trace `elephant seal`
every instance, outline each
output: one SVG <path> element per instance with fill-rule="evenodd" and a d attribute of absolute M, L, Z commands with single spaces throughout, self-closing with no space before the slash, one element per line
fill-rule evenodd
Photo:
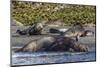
<path fill-rule="evenodd" d="M 76 41 L 73 39 L 69 37 L 60 36 L 62 37 L 58 36 L 60 37 L 46 37 L 36 40 L 32 41 L 29 43 L 25 45 L 25 46 L 15 52 L 31 52 L 44 51 L 49 51 L 47 52 L 52 51 L 54 52 L 55 51 L 61 52 L 62 51 L 69 51 L 80 52 L 84 52 L 88 51 L 88 47 L 85 45 L 80 44 Z"/>
<path fill-rule="evenodd" d="M 59 33 L 60 31 L 59 30 L 54 28 L 50 28 L 49 31 L 51 33 Z"/>
<path fill-rule="evenodd" d="M 83 37 L 91 35 L 94 35 L 94 32 L 90 30 L 85 30 L 85 29 L 82 25 L 82 24 L 78 22 L 74 22 L 76 23 L 71 26 L 73 27 L 71 27 L 64 33 L 69 34 L 72 36 L 76 36 Z"/>
<path fill-rule="evenodd" d="M 38 35 L 42 33 L 43 27 L 42 23 L 37 23 L 33 25 L 26 29 L 22 30 L 18 30 L 15 32 L 21 35 Z"/>
<path fill-rule="evenodd" d="M 16 51 L 14 52 L 32 52 L 43 51 L 51 45 L 55 40 L 55 38 L 51 37 L 43 37 L 43 38 L 35 40 L 32 41 L 27 44 L 20 49 L 19 49 Z"/>
<path fill-rule="evenodd" d="M 27 34 L 26 30 L 22 30 L 24 31 L 18 29 L 16 32 L 17 33 L 21 35 L 27 35 Z"/>
<path fill-rule="evenodd" d="M 72 51 L 79 52 L 84 52 L 88 51 L 88 47 L 85 45 L 83 45 L 79 43 L 73 39 L 69 37 L 68 37 L 60 36 L 62 37 L 57 37 L 55 42 L 46 50 L 51 51 L 70 51 L 74 50 Z M 71 48 L 72 50 L 70 50 Z"/>

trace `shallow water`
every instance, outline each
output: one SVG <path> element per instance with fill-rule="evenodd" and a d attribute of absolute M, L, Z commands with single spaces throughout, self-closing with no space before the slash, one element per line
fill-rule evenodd
<path fill-rule="evenodd" d="M 63 63 L 72 62 L 76 62 L 91 61 L 95 61 L 96 59 L 96 52 L 94 51 L 90 51 L 92 52 L 78 52 L 74 53 L 66 52 L 55 52 L 57 53 L 53 52 L 44 52 L 30 53 L 26 53 L 28 52 L 24 53 L 20 52 L 21 53 L 14 53 L 12 56 L 12 65 L 29 65 L 40 64 L 44 64 L 59 63 Z"/>

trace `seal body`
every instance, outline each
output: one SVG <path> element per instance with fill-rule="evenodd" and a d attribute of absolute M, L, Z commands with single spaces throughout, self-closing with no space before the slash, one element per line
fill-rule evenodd
<path fill-rule="evenodd" d="M 57 37 L 56 41 L 53 43 L 53 45 L 47 50 L 54 51 L 71 51 L 80 52 L 84 52 L 88 51 L 88 47 L 85 45 L 80 44 L 73 39 L 72 39 L 68 37 Z"/>
<path fill-rule="evenodd" d="M 35 24 L 31 26 L 26 29 L 22 30 L 18 30 L 15 32 L 21 35 L 38 35 L 42 33 L 43 27 L 42 23 L 38 23 L 36 24 Z"/>
<path fill-rule="evenodd" d="M 36 40 L 34 40 L 25 45 L 20 49 L 19 49 L 15 52 L 31 52 L 44 51 L 48 48 L 51 47 L 49 46 L 53 44 L 52 43 L 56 40 L 52 37 L 43 37 L 43 38 Z"/>
<path fill-rule="evenodd" d="M 59 51 L 57 52 L 67 51 L 80 52 L 84 52 L 88 51 L 88 47 L 85 45 L 80 44 L 76 41 L 75 40 L 68 37 L 60 36 L 62 37 L 45 37 L 37 40 L 31 41 L 31 42 L 27 44 L 16 52 L 22 51 L 20 52 L 31 52 L 44 51 L 49 51 L 47 52 L 51 51 L 53 52 L 57 51 L 55 52 Z"/>

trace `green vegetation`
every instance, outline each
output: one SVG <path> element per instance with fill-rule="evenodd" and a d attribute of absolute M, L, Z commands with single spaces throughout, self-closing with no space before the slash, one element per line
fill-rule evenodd
<path fill-rule="evenodd" d="M 96 17 L 95 19 L 96 15 L 96 8 L 95 6 L 91 6 L 87 5 L 88 6 L 84 5 L 73 5 L 67 4 L 69 5 L 65 4 L 61 4 L 47 3 L 40 3 L 28 2 L 22 1 L 24 2 L 18 1 L 12 1 L 12 17 L 18 21 L 24 24 L 24 25 L 28 25 L 38 22 L 47 21 L 45 22 L 54 21 L 60 20 L 69 25 L 75 22 L 76 21 L 80 21 L 80 23 L 85 24 L 91 23 L 95 24 L 96 22 Z"/>

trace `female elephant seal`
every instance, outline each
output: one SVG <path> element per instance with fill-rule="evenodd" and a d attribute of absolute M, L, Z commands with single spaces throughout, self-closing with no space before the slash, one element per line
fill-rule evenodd
<path fill-rule="evenodd" d="M 37 23 L 31 26 L 26 29 L 22 30 L 19 29 L 15 32 L 21 35 L 38 35 L 42 34 L 43 27 L 42 23 Z"/>
<path fill-rule="evenodd" d="M 55 38 L 51 37 L 44 37 L 40 39 L 34 40 L 30 42 L 20 49 L 15 52 L 32 52 L 43 51 L 51 45 L 55 40 Z"/>
<path fill-rule="evenodd" d="M 36 40 L 33 41 L 27 44 L 23 47 L 21 49 L 17 50 L 17 52 L 21 51 L 22 52 L 31 52 L 44 51 L 60 51 L 58 52 L 65 51 L 71 51 L 80 52 L 84 52 L 88 51 L 88 47 L 85 45 L 80 44 L 76 41 L 73 39 L 69 37 L 66 37 L 62 36 L 60 37 L 46 37 Z"/>
<path fill-rule="evenodd" d="M 72 36 L 77 36 L 78 34 L 79 37 L 92 36 L 94 35 L 94 32 L 90 30 L 86 30 L 83 25 L 79 22 L 73 22 L 76 24 L 71 25 L 73 26 L 69 28 L 66 32 L 66 34 L 70 34 Z"/>

